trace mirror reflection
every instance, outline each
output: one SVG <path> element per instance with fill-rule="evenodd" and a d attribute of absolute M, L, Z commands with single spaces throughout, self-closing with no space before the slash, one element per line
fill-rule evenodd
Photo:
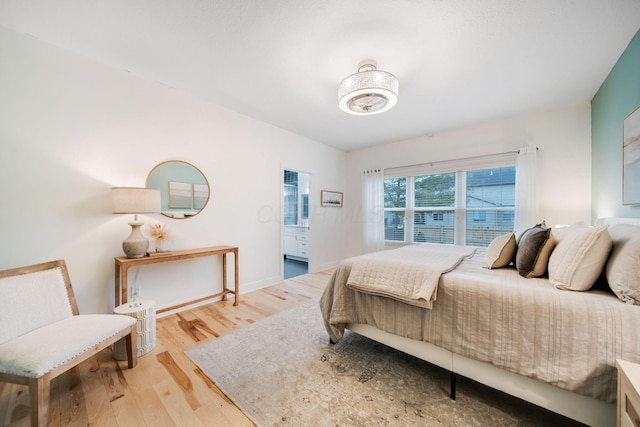
<path fill-rule="evenodd" d="M 182 161 L 166 161 L 155 166 L 148 175 L 146 182 L 146 187 L 160 190 L 161 196 L 161 213 L 168 217 L 182 219 L 191 217 L 198 214 L 208 203 L 210 196 L 209 184 L 203 173 L 197 168 L 189 163 Z"/>
<path fill-rule="evenodd" d="M 284 173 L 284 226 L 307 226 L 309 217 L 309 176 L 307 173 L 285 170 Z"/>

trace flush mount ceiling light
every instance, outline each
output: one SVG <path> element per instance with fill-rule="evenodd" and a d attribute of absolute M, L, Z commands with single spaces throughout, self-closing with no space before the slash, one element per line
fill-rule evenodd
<path fill-rule="evenodd" d="M 339 107 L 345 112 L 356 115 L 368 115 L 381 113 L 390 109 L 397 103 L 398 97 L 398 89 L 399 85 L 398 80 L 395 76 L 387 72 L 377 70 L 375 64 L 367 63 L 360 66 L 357 73 L 350 76 L 344 79 L 339 86 L 338 91 Z"/>

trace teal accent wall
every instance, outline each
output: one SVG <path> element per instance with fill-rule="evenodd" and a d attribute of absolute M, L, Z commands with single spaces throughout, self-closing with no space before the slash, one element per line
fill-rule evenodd
<path fill-rule="evenodd" d="M 638 31 L 592 100 L 592 214 L 592 220 L 601 217 L 640 217 L 640 206 L 622 205 L 622 127 L 624 118 L 640 105 L 640 31 Z"/>

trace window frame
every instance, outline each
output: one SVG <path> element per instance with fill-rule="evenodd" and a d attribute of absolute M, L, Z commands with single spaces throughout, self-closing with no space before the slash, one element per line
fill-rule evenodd
<path fill-rule="evenodd" d="M 454 216 L 453 244 L 460 245 L 466 245 L 467 225 L 467 213 L 477 211 L 483 212 L 494 211 L 500 211 L 511 212 L 515 219 L 515 201 L 513 206 L 467 207 L 467 172 L 498 168 L 513 167 L 515 176 L 515 157 L 510 161 L 493 164 L 483 164 L 457 171 L 442 169 L 436 171 L 432 170 L 417 171 L 405 174 L 395 173 L 390 176 L 385 175 L 384 180 L 402 178 L 406 179 L 405 193 L 405 208 L 383 208 L 385 212 L 404 212 L 403 240 L 387 240 L 387 234 L 385 229 L 385 244 L 391 246 L 395 245 L 399 246 L 423 242 L 415 242 L 414 221 L 417 213 L 424 213 L 424 223 L 429 212 L 442 212 L 444 220 L 444 212 L 452 211 Z M 455 173 L 455 194 L 453 206 L 415 207 L 415 178 L 428 175 L 444 174 L 447 173 Z M 514 193 L 517 193 L 517 184 L 514 180 Z"/>

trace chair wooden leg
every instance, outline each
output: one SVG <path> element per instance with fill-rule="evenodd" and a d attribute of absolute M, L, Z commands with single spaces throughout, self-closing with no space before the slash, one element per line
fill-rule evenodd
<path fill-rule="evenodd" d="M 50 375 L 47 374 L 39 378 L 34 378 L 29 380 L 29 389 L 31 409 L 31 427 L 47 427 L 48 423 L 50 396 Z"/>
<path fill-rule="evenodd" d="M 128 368 L 134 368 L 137 364 L 137 324 L 134 324 L 131 329 L 131 333 L 125 337 L 125 344 L 127 355 L 128 364 Z"/>

